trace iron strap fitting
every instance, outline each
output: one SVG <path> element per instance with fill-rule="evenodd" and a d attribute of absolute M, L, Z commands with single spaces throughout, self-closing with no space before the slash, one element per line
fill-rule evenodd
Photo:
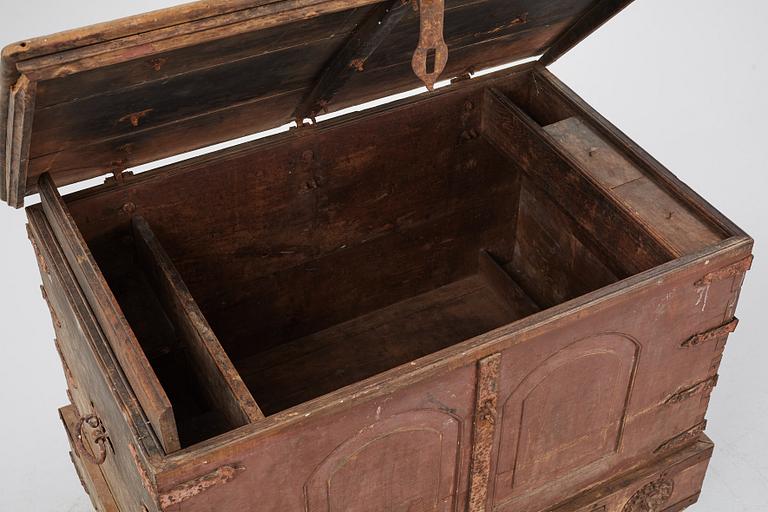
<path fill-rule="evenodd" d="M 420 33 L 419 42 L 412 59 L 412 67 L 415 73 L 424 83 L 428 90 L 433 90 L 438 78 L 445 68 L 448 60 L 448 48 L 444 38 L 444 0 L 414 0 L 414 8 L 418 8 L 420 15 Z"/>

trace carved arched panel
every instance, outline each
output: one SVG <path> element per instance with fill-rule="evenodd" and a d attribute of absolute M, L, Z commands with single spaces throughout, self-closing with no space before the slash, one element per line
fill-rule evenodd
<path fill-rule="evenodd" d="M 315 471 L 305 486 L 308 512 L 448 512 L 454 510 L 457 468 L 460 444 L 460 421 L 446 413 L 425 410 L 400 414 L 372 425 L 336 449 Z"/>
<path fill-rule="evenodd" d="M 616 453 L 620 448 L 626 412 L 633 382 L 639 347 L 635 341 L 618 334 L 601 334 L 574 343 L 560 350 L 531 371 L 507 399 L 503 405 L 498 464 L 494 495 L 497 503 L 522 496 Z"/>

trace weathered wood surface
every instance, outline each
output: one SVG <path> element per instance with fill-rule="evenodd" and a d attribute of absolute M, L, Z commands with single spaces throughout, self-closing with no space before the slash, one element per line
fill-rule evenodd
<path fill-rule="evenodd" d="M 541 309 L 526 293 L 520 286 L 498 262 L 487 251 L 481 250 L 479 256 L 479 272 L 487 282 L 491 289 L 495 292 L 507 303 L 509 307 L 518 312 L 520 318 L 530 315 L 537 312 Z"/>
<path fill-rule="evenodd" d="M 389 0 L 379 4 L 367 14 L 365 19 L 355 27 L 345 43 L 326 64 L 312 87 L 308 91 L 295 111 L 293 116 L 299 126 L 308 118 L 314 120 L 326 107 L 354 73 L 364 71 L 367 61 L 390 34 L 410 8 L 409 2 L 402 0 Z"/>
<path fill-rule="evenodd" d="M 100 469 L 101 468 L 78 454 L 76 439 L 78 435 L 80 414 L 75 406 L 70 405 L 59 409 L 59 414 L 68 437 L 70 445 L 70 456 L 80 479 L 81 483 L 88 494 L 94 507 L 97 512 L 121 512 Z"/>
<path fill-rule="evenodd" d="M 599 28 L 626 7 L 631 4 L 633 0 L 600 0 L 595 2 L 593 6 L 586 10 L 570 28 L 557 38 L 542 56 L 539 61 L 544 67 L 550 65 Z"/>
<path fill-rule="evenodd" d="M 657 510 L 665 512 L 678 512 L 693 504 L 698 500 L 707 467 L 712 454 L 714 445 L 705 435 L 701 435 L 694 444 L 680 451 L 616 478 L 597 487 L 589 490 L 560 506 L 553 508 L 550 512 L 647 512 L 649 503 Z"/>
<path fill-rule="evenodd" d="M 173 322 L 182 339 L 186 353 L 191 357 L 197 377 L 215 407 L 222 410 L 229 423 L 228 427 L 232 429 L 264 418 L 263 414 L 196 304 L 178 272 L 149 225 L 141 216 L 134 216 L 132 220 L 134 239 L 139 259 L 154 283 L 156 292 L 160 295 Z"/>
<path fill-rule="evenodd" d="M 178 450 L 180 446 L 172 407 L 130 326 L 124 316 L 68 209 L 49 176 L 45 175 L 40 178 L 40 191 L 42 208 L 78 282 L 92 307 L 101 327 L 110 343 L 131 386 L 167 452 Z"/>
<path fill-rule="evenodd" d="M 23 75 L 10 89 L 10 98 L 8 104 L 7 138 L 6 142 L 5 159 L 1 162 L 5 169 L 18 169 L 17 173 L 5 173 L 3 177 L 5 182 L 3 189 L 7 191 L 7 199 L 10 205 L 17 208 L 23 206 L 27 179 L 26 171 L 30 154 L 30 147 L 31 139 L 29 135 L 32 129 L 36 98 L 37 82 L 33 82 Z"/>
<path fill-rule="evenodd" d="M 96 414 L 105 426 L 110 441 L 106 459 L 101 469 L 121 510 L 140 510 L 143 504 L 151 508 L 154 498 L 146 477 L 151 463 L 160 461 L 164 452 L 147 421 L 143 410 L 136 398 L 135 390 L 128 385 L 118 362 L 87 299 L 81 290 L 55 235 L 41 207 L 37 206 L 27 209 L 31 239 L 36 250 L 46 299 L 50 309 L 65 371 L 71 377 L 69 394 L 81 414 Z"/>
<path fill-rule="evenodd" d="M 646 172 L 667 191 L 710 225 L 719 229 L 722 236 L 735 235 L 746 235 L 742 230 L 671 172 L 663 165 L 620 130 L 606 119 L 549 71 L 545 68 L 536 65 L 533 75 L 535 79 L 531 81 L 531 92 L 541 96 L 539 104 L 559 104 L 571 115 L 577 115 L 588 121 L 593 129 L 608 142 L 616 146 L 624 156 Z"/>
<path fill-rule="evenodd" d="M 612 283 L 628 275 L 626 262 L 614 259 L 605 254 L 589 232 L 575 219 L 555 204 L 545 191 L 535 185 L 530 179 L 526 178 L 522 182 L 513 259 L 504 267 L 533 300 L 543 309 L 556 305 Z"/>
<path fill-rule="evenodd" d="M 266 411 L 271 414 L 276 413 L 437 351 L 464 340 L 512 322 L 527 315 L 526 303 L 519 302 L 513 307 L 493 291 L 482 276 L 472 276 L 310 335 L 239 361 L 237 365 L 244 379 Z"/>
<path fill-rule="evenodd" d="M 710 226 L 692 213 L 689 209 L 652 180 L 638 167 L 576 117 L 570 117 L 544 128 L 562 147 L 577 159 L 582 169 L 609 191 L 609 195 L 632 211 L 633 214 L 645 224 L 647 230 L 657 234 L 663 243 L 672 248 L 676 256 L 692 252 L 717 242 L 722 236 L 720 231 Z"/>
<path fill-rule="evenodd" d="M 11 167 L 25 193 L 34 193 L 39 174 L 51 171 L 59 185 L 63 185 L 273 127 L 289 122 L 301 101 L 314 88 L 325 67 L 359 23 L 375 8 L 371 0 L 286 1 L 267 3 L 255 2 L 232 12 L 212 10 L 210 17 L 179 7 L 179 24 L 169 24 L 173 16 L 153 22 L 148 18 L 54 36 L 46 40 L 31 40 L 11 47 L 5 52 L 6 84 L 10 88 L 21 75 L 37 85 L 34 131 L 25 131 L 21 146 L 30 148 L 29 168 Z M 443 78 L 458 76 L 470 68 L 480 69 L 541 53 L 592 6 L 591 0 L 548 0 L 544 2 L 509 2 L 505 0 L 454 0 L 446 2 L 445 37 L 451 53 Z M 372 54 L 362 72 L 356 72 L 326 108 L 335 110 L 421 85 L 411 68 L 411 58 L 419 36 L 419 14 L 407 8 L 402 21 Z"/>
<path fill-rule="evenodd" d="M 508 263 L 513 250 L 519 171 L 506 169 L 505 159 L 481 139 L 470 139 L 479 124 L 479 95 L 449 94 L 434 99 L 434 109 L 405 107 L 358 121 L 311 129 L 307 134 L 289 134 L 220 159 L 211 159 L 204 169 L 180 167 L 138 177 L 130 186 L 113 188 L 69 202 L 84 236 L 94 241 L 94 255 L 106 267 L 113 266 L 125 249 L 110 232 L 121 231 L 130 218 L 117 206 L 130 203 L 150 222 L 226 350 L 235 359 L 320 330 L 475 273 L 478 250 L 485 248 Z M 415 153 L 402 137 L 435 150 Z M 115 215 L 93 215 L 97 210 Z"/>
<path fill-rule="evenodd" d="M 664 252 L 643 225 L 618 216 L 609 225 L 590 213 L 615 206 L 594 183 L 580 203 L 567 194 L 557 177 L 578 174 L 575 160 L 562 153 L 541 126 L 576 108 L 568 98 L 549 104 L 531 96 L 532 74 L 507 85 L 524 89 L 518 94 L 499 88 L 525 126 L 518 132 L 480 130 L 491 112 L 483 102 L 483 83 L 466 85 L 426 100 L 409 102 L 203 158 L 68 198 L 73 218 L 104 269 L 130 264 L 130 218 L 137 213 L 152 223 L 173 262 L 222 341 L 237 367 L 250 360 L 265 365 L 250 384 L 274 369 L 281 380 L 297 369 L 317 378 L 326 389 L 300 390 L 271 386 L 275 414 L 179 452 L 156 458 L 146 469 L 154 501 L 147 510 L 241 510 L 256 502 L 266 510 L 395 509 L 461 510 L 473 496 L 500 511 L 531 512 L 555 506 L 589 488 L 610 500 L 595 505 L 625 506 L 651 482 L 619 492 L 614 479 L 695 448 L 728 333 L 752 243 L 742 232 L 725 228 L 721 240 L 679 258 Z M 224 316 L 238 298 L 273 314 L 275 325 L 293 326 L 299 317 L 311 320 L 263 345 L 254 341 L 252 315 Z M 558 173 L 535 175 L 518 154 L 501 148 L 516 134 L 516 145 L 532 145 Z M 673 511 L 695 499 L 701 475 L 696 469 L 675 483 L 681 494 L 665 496 Z M 506 299 L 519 287 L 542 310 L 516 320 Z M 720 215 L 665 177 L 662 182 L 704 219 L 720 219 Z M 534 286 L 549 270 L 558 271 L 560 286 Z M 478 361 L 498 355 L 498 371 L 479 371 Z M 239 337 L 223 337 L 217 328 L 238 325 Z M 360 372 L 350 378 L 332 371 L 336 362 L 345 371 Z M 375 323 L 364 315 L 387 315 L 397 318 Z M 477 261 L 482 248 L 496 259 Z M 495 394 L 497 407 L 480 409 Z M 706 340 L 683 348 L 688 339 Z M 480 332 L 455 332 L 473 326 Z"/>
<path fill-rule="evenodd" d="M 584 177 L 570 160 L 546 135 L 542 128 L 498 89 L 490 88 L 485 95 L 483 105 L 483 133 L 496 147 L 524 169 L 529 177 L 543 188 L 576 219 L 600 246 L 603 252 L 625 266 L 625 272 L 630 274 L 649 269 L 673 258 L 673 254 L 645 231 L 639 223 L 629 213 L 604 200 L 604 192 Z"/>
<path fill-rule="evenodd" d="M 167 157 L 198 147 L 203 147 L 215 142 L 210 138 L 215 132 L 217 141 L 227 140 L 274 127 L 275 123 L 266 121 L 276 116 L 287 121 L 301 97 L 300 91 L 290 91 L 258 101 L 238 104 L 191 117 L 183 123 L 172 123 L 156 127 L 132 129 L 125 137 L 102 140 L 86 146 L 70 145 L 65 153 L 53 153 L 34 159 L 30 173 L 55 167 L 57 183 L 62 185 L 104 174 L 104 168 L 124 168 Z M 419 87 L 411 79 L 410 63 L 404 62 L 385 69 L 375 70 L 353 76 L 348 87 L 339 93 L 329 110 L 336 110 L 380 97 L 379 83 L 391 76 L 405 76 L 392 92 L 399 92 Z M 479 44 L 492 59 L 488 61 L 488 66 L 499 65 L 521 57 L 516 48 L 532 44 L 544 44 L 548 33 L 525 32 Z M 473 53 L 478 47 L 472 46 L 453 51 L 444 76 L 458 76 L 476 64 Z M 134 113 L 142 113 L 145 109 L 120 114 L 119 119 Z M 546 29 L 553 33 L 564 27 L 555 25 Z M 28 192 L 33 193 L 35 184 L 28 179 Z M 195 104 L 191 101 L 184 104 Z"/>

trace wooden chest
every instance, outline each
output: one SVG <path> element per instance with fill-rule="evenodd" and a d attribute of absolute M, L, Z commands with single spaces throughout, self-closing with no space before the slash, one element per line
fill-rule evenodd
<path fill-rule="evenodd" d="M 2 198 L 19 208 L 27 195 L 39 193 L 41 202 L 28 207 L 29 234 L 36 252 L 72 402 L 60 412 L 71 441 L 73 462 L 97 509 L 106 511 L 431 512 L 641 512 L 681 510 L 697 500 L 712 447 L 704 432 L 707 408 L 743 281 L 751 262 L 752 240 L 561 83 L 546 67 L 629 3 L 625 0 L 394 0 L 233 0 L 198 3 L 12 45 L 3 51 L 0 129 L 4 138 Z M 293 121 L 292 129 L 197 156 L 189 152 Z M 423 85 L 429 89 L 374 108 L 338 115 L 339 110 Z M 59 187 L 106 175 L 107 182 L 61 197 Z M 180 154 L 182 161 L 135 174 L 131 169 Z M 478 71 L 523 60 L 490 73 Z"/>

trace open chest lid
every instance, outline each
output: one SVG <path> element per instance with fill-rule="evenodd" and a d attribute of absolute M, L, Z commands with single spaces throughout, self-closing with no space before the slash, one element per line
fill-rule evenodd
<path fill-rule="evenodd" d="M 59 186 L 107 174 L 271 128 L 418 87 L 482 69 L 542 54 L 544 65 L 555 60 L 631 2 L 627 0 L 321 0 L 228 0 L 220 2 L 202 1 L 10 45 L 3 50 L 0 104 L 0 160 L 3 164 L 0 194 L 12 206 L 21 207 L 25 196 L 36 192 L 38 176 L 48 171 Z"/>

